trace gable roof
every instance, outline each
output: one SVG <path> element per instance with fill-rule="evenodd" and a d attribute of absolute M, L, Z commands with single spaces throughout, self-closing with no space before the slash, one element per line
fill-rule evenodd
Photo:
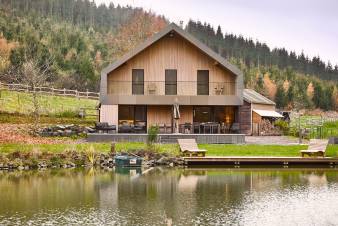
<path fill-rule="evenodd" d="M 225 68 L 240 78 L 239 80 L 243 80 L 243 76 L 241 71 L 235 66 L 230 63 L 221 56 L 208 47 L 204 44 L 182 29 L 172 22 L 171 24 L 166 27 L 162 30 L 146 40 L 146 41 L 139 45 L 137 47 L 126 54 L 121 58 L 108 66 L 104 70 L 103 68 L 102 74 L 107 74 L 114 70 L 141 52 L 166 35 L 173 31 L 181 36 L 199 49 L 220 64 Z"/>
<path fill-rule="evenodd" d="M 243 96 L 244 100 L 250 103 L 261 104 L 271 105 L 275 105 L 275 102 L 274 102 L 267 98 L 255 91 L 251 89 L 244 89 L 243 92 Z"/>

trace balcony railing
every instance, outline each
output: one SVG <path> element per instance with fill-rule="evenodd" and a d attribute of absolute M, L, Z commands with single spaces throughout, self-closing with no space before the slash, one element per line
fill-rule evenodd
<path fill-rule="evenodd" d="M 108 81 L 108 94 L 111 95 L 180 95 L 184 96 L 207 95 L 211 96 L 222 95 L 236 95 L 236 82 L 218 82 L 200 83 L 196 81 L 178 81 L 177 83 L 173 82 L 155 81 L 148 81 L 135 83 L 130 81 Z"/>

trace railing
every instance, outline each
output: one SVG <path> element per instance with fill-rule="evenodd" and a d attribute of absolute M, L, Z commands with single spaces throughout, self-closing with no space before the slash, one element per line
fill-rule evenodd
<path fill-rule="evenodd" d="M 136 83 L 131 81 L 108 81 L 108 94 L 113 95 L 181 95 L 185 96 L 204 95 L 214 96 L 221 95 L 236 95 L 236 82 L 217 82 L 201 83 L 194 81 L 178 81 L 177 83 L 161 81 L 150 81 L 140 82 Z"/>
<path fill-rule="evenodd" d="M 12 84 L 2 83 L 0 81 L 0 90 L 10 90 L 20 92 L 25 92 L 29 93 L 36 92 L 48 95 L 63 96 L 69 96 L 78 98 L 95 99 L 99 99 L 100 94 L 95 92 L 90 92 L 87 90 L 86 92 L 82 92 L 77 90 L 63 89 L 58 89 L 51 87 L 34 87 L 34 88 L 28 85 L 24 84 L 16 84 L 10 83 Z"/>

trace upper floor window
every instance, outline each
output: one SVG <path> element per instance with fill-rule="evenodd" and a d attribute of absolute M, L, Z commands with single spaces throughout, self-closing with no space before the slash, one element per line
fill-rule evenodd
<path fill-rule="evenodd" d="M 165 70 L 165 95 L 177 95 L 177 70 L 172 70 L 173 69 L 169 70 Z"/>
<path fill-rule="evenodd" d="M 198 70 L 197 73 L 197 95 L 209 95 L 209 70 Z"/>
<path fill-rule="evenodd" d="M 144 70 L 142 69 L 133 69 L 132 72 L 132 94 L 135 95 L 144 95 Z"/>

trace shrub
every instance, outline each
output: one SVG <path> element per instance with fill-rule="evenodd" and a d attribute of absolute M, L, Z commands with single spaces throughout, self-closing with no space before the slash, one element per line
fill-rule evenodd
<path fill-rule="evenodd" d="M 277 120 L 276 122 L 275 120 L 274 126 L 280 129 L 283 133 L 285 135 L 289 134 L 289 125 L 286 121 L 282 120 Z"/>
<path fill-rule="evenodd" d="M 148 130 L 148 135 L 147 140 L 148 144 L 152 145 L 154 143 L 157 141 L 157 137 L 159 132 L 159 127 L 157 126 L 152 125 Z"/>

